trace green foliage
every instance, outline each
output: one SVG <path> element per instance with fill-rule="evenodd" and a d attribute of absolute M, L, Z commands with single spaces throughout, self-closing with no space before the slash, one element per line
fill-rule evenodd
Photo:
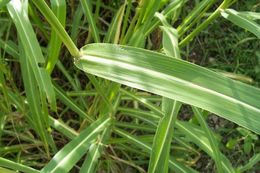
<path fill-rule="evenodd" d="M 179 173 L 196 172 L 257 172 L 259 166 L 260 102 L 259 76 L 260 72 L 259 37 L 260 39 L 258 2 L 254 0 L 247 2 L 232 0 L 199 0 L 195 1 L 179 0 L 112 0 L 108 1 L 92 0 L 69 1 L 61 0 L 0 0 L 0 172 L 26 172 L 31 173 L 46 172 L 82 172 L 137 172 L 160 173 L 175 172 Z"/>

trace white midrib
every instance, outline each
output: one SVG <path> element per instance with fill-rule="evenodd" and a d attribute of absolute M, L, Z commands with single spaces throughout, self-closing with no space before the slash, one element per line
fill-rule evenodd
<path fill-rule="evenodd" d="M 106 58 L 88 55 L 85 55 L 81 57 L 80 60 L 84 60 L 98 63 L 99 64 L 105 64 L 109 65 L 113 64 L 115 67 L 115 65 L 121 68 L 123 67 L 135 71 L 139 71 L 148 74 L 152 76 L 156 76 L 162 78 L 170 79 L 187 85 L 197 89 L 211 94 L 225 99 L 230 101 L 234 103 L 236 103 L 256 112 L 260 113 L 260 109 L 256 107 L 250 105 L 246 103 L 229 96 L 223 94 L 198 85 L 173 76 L 168 75 L 157 71 L 155 71 L 138 66 L 123 62 L 119 62 L 114 60 L 110 60 Z"/>
<path fill-rule="evenodd" d="M 160 156 L 161 156 L 161 153 L 163 149 L 165 141 L 166 141 L 167 136 L 169 132 L 170 127 L 171 127 L 174 116 L 173 114 L 177 105 L 176 106 L 177 102 L 178 101 L 174 101 L 174 106 L 173 106 L 170 114 L 168 115 L 165 114 L 164 116 L 171 116 L 171 118 L 167 125 L 166 131 L 164 132 L 166 132 L 164 136 L 163 135 L 163 139 L 162 141 L 159 149 L 158 154 L 155 155 L 157 156 L 155 162 L 152 166 L 152 168 L 151 172 L 155 172 L 155 170 L 158 164 Z"/>

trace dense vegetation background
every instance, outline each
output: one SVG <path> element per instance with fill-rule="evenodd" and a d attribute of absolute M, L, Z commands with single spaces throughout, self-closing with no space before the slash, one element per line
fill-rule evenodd
<path fill-rule="evenodd" d="M 255 172 L 260 171 L 260 147 L 259 142 L 260 124 L 260 89 L 260 28 L 259 23 L 260 2 L 256 0 L 241 1 L 223 0 L 150 0 L 67 0 L 0 0 L 0 172 L 43 172 L 110 172 L 114 173 L 129 172 Z M 204 93 L 196 90 L 194 83 L 200 88 L 206 88 Z M 114 43 L 112 44 L 94 44 L 82 47 L 91 43 Z M 126 45 L 131 47 L 115 46 L 114 44 Z M 207 91 L 218 94 L 207 95 Z M 180 80 L 180 87 L 174 88 Z M 185 83 L 183 91 L 181 81 Z M 188 90 L 185 86 L 193 86 Z M 143 48 L 154 52 L 138 49 Z"/>

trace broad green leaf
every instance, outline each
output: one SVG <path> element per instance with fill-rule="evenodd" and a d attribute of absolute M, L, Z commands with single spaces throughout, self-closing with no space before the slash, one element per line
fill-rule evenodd
<path fill-rule="evenodd" d="M 40 173 L 40 171 L 34 169 L 26 166 L 22 164 L 14 162 L 10 160 L 0 157 L 0 166 L 8 168 L 14 170 L 22 171 L 26 173 Z"/>
<path fill-rule="evenodd" d="M 209 111 L 249 129 L 260 134 L 260 123 L 259 119 L 260 115 L 260 90 L 251 86 L 229 79 L 207 69 L 182 60 L 170 58 L 162 54 L 142 49 L 126 46 L 122 46 L 110 44 L 90 44 L 81 49 L 82 56 L 75 60 L 75 65 L 80 69 L 88 73 L 110 80 L 135 88 L 143 90 L 182 102 L 196 106 Z"/>
<path fill-rule="evenodd" d="M 52 159 L 41 171 L 43 173 L 60 173 L 69 172 L 69 171 L 79 160 L 87 151 L 89 147 L 97 138 L 98 134 L 110 124 L 111 119 L 106 117 L 98 120 L 93 123 L 83 131 L 69 143 L 58 152 Z"/>
<path fill-rule="evenodd" d="M 238 14 L 240 13 L 232 9 L 226 9 L 221 12 L 222 16 L 230 21 L 235 24 L 242 28 L 243 28 L 251 32 L 252 33 L 260 39 L 260 25 L 253 21 L 241 15 Z"/>
<path fill-rule="evenodd" d="M 49 54 L 48 55 L 48 59 L 46 67 L 46 70 L 50 73 L 51 73 L 58 59 L 60 52 L 61 47 L 61 43 L 62 43 L 58 35 L 54 29 L 52 29 L 51 34 L 50 43 L 49 41 L 48 50 Z M 51 0 L 52 9 L 55 15 L 56 15 L 63 27 L 65 27 L 66 17 L 66 1 L 64 0 Z"/>
<path fill-rule="evenodd" d="M 7 4 L 8 10 L 17 29 L 19 36 L 20 39 L 27 56 L 26 57 L 30 63 L 30 66 L 33 72 L 39 86 L 41 90 L 45 92 L 48 100 L 53 110 L 56 110 L 56 102 L 54 90 L 52 86 L 51 80 L 49 75 L 48 74 L 43 68 L 39 67 L 39 64 L 43 64 L 45 61 L 38 41 L 29 20 L 27 10 L 28 4 L 27 0 L 26 0 L 22 2 L 19 0 L 12 0 Z"/>

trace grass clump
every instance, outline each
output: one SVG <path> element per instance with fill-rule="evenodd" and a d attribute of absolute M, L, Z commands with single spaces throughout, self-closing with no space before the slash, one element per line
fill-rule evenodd
<path fill-rule="evenodd" d="M 101 1 L 83 0 L 78 1 L 12 0 L 1 0 L 0 5 L 0 20 L 2 25 L 0 31 L 0 172 L 69 172 L 91 173 L 96 172 L 146 172 L 150 173 L 185 172 L 257 172 L 260 158 L 258 136 L 260 132 L 259 46 L 260 30 L 258 8 L 260 4 L 256 1 L 244 2 L 232 0 L 204 0 L 191 2 L 184 0 Z"/>

